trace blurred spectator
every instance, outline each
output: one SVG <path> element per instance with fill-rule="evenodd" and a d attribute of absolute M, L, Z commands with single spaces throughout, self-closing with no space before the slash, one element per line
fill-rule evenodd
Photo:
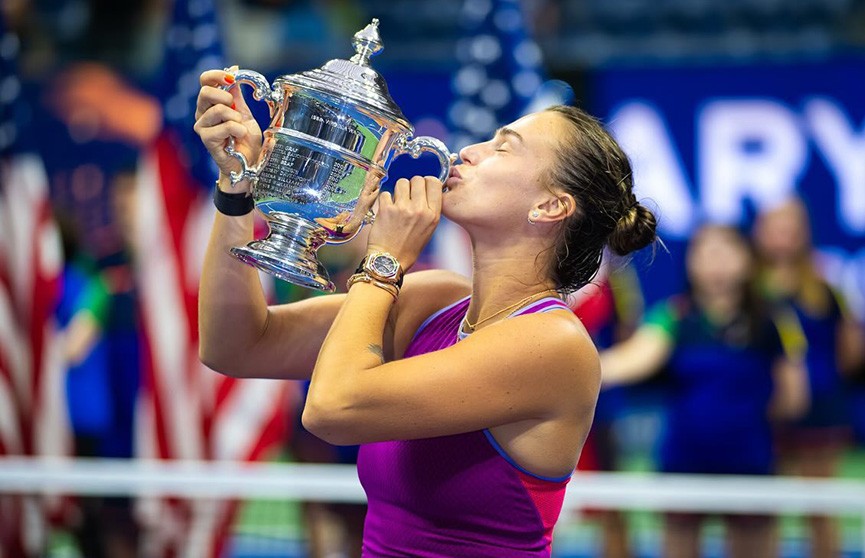
<path fill-rule="evenodd" d="M 111 312 L 109 291 L 93 262 L 81 249 L 74 223 L 68 218 L 61 216 L 58 220 L 63 241 L 64 261 L 62 296 L 57 311 L 57 319 L 63 333 L 65 355 L 68 366 L 66 377 L 67 402 L 74 438 L 75 455 L 79 457 L 102 457 L 111 444 L 118 411 L 111 387 L 108 347 L 104 333 Z M 122 558 L 135 556 L 137 543 L 128 498 L 81 497 L 78 502 L 80 513 L 72 530 L 81 553 L 88 558 Z"/>
<path fill-rule="evenodd" d="M 770 312 L 752 287 L 754 260 L 748 241 L 734 228 L 704 225 L 692 238 L 685 258 L 689 292 L 659 303 L 648 312 L 645 322 L 631 338 L 600 354 L 604 385 L 626 384 L 658 373 L 665 365 L 670 382 L 669 419 L 660 453 L 660 469 L 666 473 L 769 475 L 775 471 L 771 419 L 793 418 L 804 411 L 807 401 L 806 381 L 800 363 L 802 340 L 790 311 Z M 724 516 L 730 557 L 769 557 L 777 554 L 774 542 L 774 517 L 733 515 Z M 695 558 L 700 555 L 700 530 L 705 516 L 698 514 L 670 513 L 666 515 L 663 555 L 668 558 Z"/>
<path fill-rule="evenodd" d="M 135 415 L 140 383 L 142 355 L 140 332 L 139 300 L 133 272 L 134 260 L 133 243 L 136 185 L 135 168 L 117 173 L 110 186 L 111 201 L 110 205 L 114 223 L 114 229 L 118 231 L 121 243 L 121 250 L 99 260 L 102 275 L 110 293 L 112 310 L 105 325 L 105 335 L 108 348 L 109 384 L 115 408 L 114 419 L 110 435 L 104 448 L 103 456 L 114 458 L 131 458 L 134 454 Z"/>
<path fill-rule="evenodd" d="M 814 263 L 809 220 L 807 210 L 801 200 L 791 200 L 759 216 L 754 231 L 760 266 L 760 288 L 771 298 L 788 304 L 795 309 L 807 341 L 806 361 L 810 393 L 810 404 L 806 414 L 781 432 L 779 448 L 786 472 L 809 477 L 832 477 L 837 473 L 839 461 L 851 439 L 849 399 L 842 378 L 843 373 L 851 374 L 862 360 L 862 333 L 846 307 L 843 297 L 822 278 Z M 834 519 L 827 516 L 814 516 L 809 518 L 813 556 L 821 558 L 838 556 L 839 544 Z"/>
<path fill-rule="evenodd" d="M 569 302 L 574 312 L 578 316 L 599 349 L 607 348 L 632 335 L 642 316 L 644 303 L 638 278 L 632 265 L 610 264 L 605 253 L 605 262 L 594 282 L 574 294 Z M 615 435 L 615 421 L 623 416 L 626 403 L 623 388 L 607 388 L 600 393 L 591 430 L 580 457 L 577 469 L 583 471 L 612 471 L 621 470 L 619 443 Z M 624 514 L 611 510 L 590 510 L 587 515 L 598 520 L 602 531 L 602 555 L 606 558 L 624 558 L 632 556 Z"/>

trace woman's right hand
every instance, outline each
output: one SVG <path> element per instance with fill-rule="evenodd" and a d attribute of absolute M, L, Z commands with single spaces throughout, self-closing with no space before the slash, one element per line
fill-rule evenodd
<path fill-rule="evenodd" d="M 201 74 L 200 79 L 201 88 L 198 96 L 194 129 L 201 139 L 220 171 L 220 188 L 229 185 L 228 177 L 232 171 L 239 172 L 241 168 L 239 161 L 225 151 L 229 137 L 235 138 L 235 149 L 244 155 L 250 164 L 254 164 L 258 157 L 262 142 L 262 132 L 244 99 L 239 86 L 227 91 L 219 88 L 232 84 L 234 80 L 231 74 L 222 70 L 209 70 Z M 239 186 L 249 189 L 248 181 L 244 181 Z"/>

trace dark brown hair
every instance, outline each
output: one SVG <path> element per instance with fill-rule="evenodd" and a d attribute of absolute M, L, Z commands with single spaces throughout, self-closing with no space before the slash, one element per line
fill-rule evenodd
<path fill-rule="evenodd" d="M 615 253 L 623 256 L 649 245 L 656 239 L 656 219 L 652 212 L 637 201 L 633 191 L 632 171 L 629 160 L 618 144 L 596 119 L 578 108 L 559 105 L 546 109 L 561 115 L 570 125 L 565 139 L 559 147 L 558 162 L 551 174 L 552 182 L 574 196 L 577 206 L 575 213 L 564 223 L 554 248 L 555 252 L 552 275 L 560 291 L 572 292 L 591 282 L 599 270 L 605 245 Z"/>

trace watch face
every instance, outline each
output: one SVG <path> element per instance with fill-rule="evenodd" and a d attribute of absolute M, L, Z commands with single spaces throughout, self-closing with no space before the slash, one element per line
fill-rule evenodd
<path fill-rule="evenodd" d="M 374 272 L 382 277 L 395 277 L 398 271 L 398 262 L 396 262 L 394 258 L 382 255 L 378 255 L 369 262 L 369 266 Z"/>

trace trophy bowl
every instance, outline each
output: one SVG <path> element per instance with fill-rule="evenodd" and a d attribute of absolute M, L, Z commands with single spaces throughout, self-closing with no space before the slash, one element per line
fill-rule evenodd
<path fill-rule="evenodd" d="M 369 58 L 383 49 L 378 33 L 378 20 L 374 20 L 355 35 L 353 42 L 356 53 L 350 60 L 334 59 L 320 68 L 299 74 L 280 76 L 271 85 L 262 74 L 248 69 L 233 71 L 234 83 L 224 89 L 246 84 L 253 88 L 253 98 L 268 103 L 271 125 L 264 131 L 262 148 L 256 161 L 251 165 L 230 139 L 226 151 L 240 161 L 241 171 L 231 173 L 232 186 L 248 178 L 256 209 L 263 215 L 269 227 L 269 235 L 245 246 L 232 248 L 231 253 L 248 264 L 282 279 L 301 286 L 332 292 L 335 288 L 316 253 L 322 245 L 344 243 L 354 238 L 363 225 L 373 220 L 371 209 L 392 159 L 405 153 L 417 158 L 424 152 L 435 153 L 441 164 L 440 181 L 446 181 L 454 157 L 440 140 L 430 137 L 413 137 L 414 129 L 391 98 L 384 80 L 369 64 Z"/>

